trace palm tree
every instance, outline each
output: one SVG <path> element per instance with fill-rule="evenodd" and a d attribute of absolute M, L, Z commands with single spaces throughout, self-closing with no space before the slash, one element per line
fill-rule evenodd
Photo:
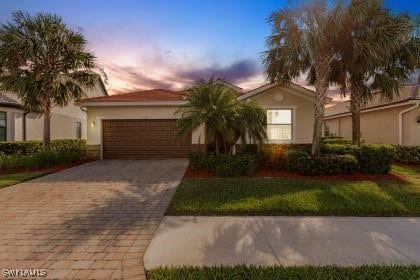
<path fill-rule="evenodd" d="M 204 127 L 204 139 L 205 151 L 207 151 L 209 145 L 213 145 L 217 156 L 219 154 L 222 147 L 225 153 L 231 153 L 233 145 L 240 139 L 245 143 L 249 139 L 252 143 L 261 144 L 266 140 L 266 115 L 264 110 L 253 101 L 238 101 L 236 93 L 222 81 L 217 79 L 212 78 L 208 81 L 199 81 L 185 91 L 185 96 L 187 103 L 175 113 L 180 116 L 177 122 L 180 136 L 199 128 Z"/>
<path fill-rule="evenodd" d="M 85 50 L 86 41 L 82 34 L 73 30 L 57 15 L 41 13 L 34 16 L 20 11 L 13 13 L 13 22 L 7 23 L 0 26 L 0 88 L 5 91 L 16 95 L 22 102 L 28 111 L 38 113 L 44 117 L 44 130 L 43 135 L 44 149 L 48 150 L 50 146 L 50 129 L 51 107 L 56 106 L 66 106 L 70 101 L 80 99 L 84 94 L 85 90 L 94 86 L 100 76 L 91 71 L 96 67 L 94 55 Z"/>
<path fill-rule="evenodd" d="M 291 8 L 285 8 L 275 12 L 270 16 L 269 21 L 272 26 L 272 35 L 267 38 L 266 43 L 268 49 L 263 55 L 263 59 L 266 73 L 270 81 L 284 84 L 288 84 L 291 80 L 300 76 L 304 73 L 308 73 L 307 77 L 314 82 L 315 91 L 314 100 L 314 127 L 312 147 L 312 156 L 318 156 L 320 151 L 320 143 L 322 135 L 322 128 L 327 91 L 330 79 L 331 64 L 336 55 L 335 42 L 341 30 L 342 7 L 338 5 L 332 6 L 328 6 L 327 2 L 320 1 L 316 1 L 311 4 L 303 6 Z"/>
<path fill-rule="evenodd" d="M 412 36 L 413 24 L 407 16 L 399 15 L 392 15 L 390 11 L 384 8 L 382 1 L 356 1 L 351 2 L 346 8 L 343 22 L 346 27 L 340 36 L 341 40 L 337 41 L 338 55 L 333 63 L 331 79 L 340 85 L 343 93 L 350 92 L 350 110 L 352 114 L 352 138 L 353 144 L 360 145 L 360 112 L 362 104 L 371 98 L 378 91 L 387 98 L 392 98 L 398 91 L 401 81 L 406 80 L 415 69 L 419 62 L 419 46 L 418 39 Z"/>

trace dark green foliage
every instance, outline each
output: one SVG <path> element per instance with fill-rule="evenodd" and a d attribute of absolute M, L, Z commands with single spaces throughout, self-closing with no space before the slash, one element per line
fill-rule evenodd
<path fill-rule="evenodd" d="M 190 163 L 193 167 L 208 170 L 214 173 L 219 176 L 226 177 L 246 175 L 252 175 L 260 165 L 260 156 L 256 154 L 250 153 L 244 153 L 233 155 L 221 154 L 223 155 L 216 156 L 213 154 L 206 154 L 202 152 L 193 152 L 190 157 Z"/>
<path fill-rule="evenodd" d="M 361 146 L 358 154 L 358 158 L 360 166 L 360 171 L 364 173 L 376 174 L 389 172 L 391 170 L 391 166 L 395 158 L 396 150 L 392 145 L 380 144 L 367 144 Z"/>
<path fill-rule="evenodd" d="M 345 174 L 350 174 L 354 173 L 358 171 L 358 162 L 355 156 L 348 154 L 328 154 L 313 158 L 304 150 L 291 149 L 285 153 L 284 162 L 284 166 L 287 170 L 298 173 L 304 175 L 322 175 Z"/>
<path fill-rule="evenodd" d="M 43 145 L 42 141 L 17 141 L 13 142 L 0 142 L 0 152 L 5 155 L 29 155 L 34 153 L 38 153 L 43 151 Z M 62 140 L 51 140 L 51 151 L 76 150 L 85 151 L 86 140 L 82 139 L 64 139 Z"/>
<path fill-rule="evenodd" d="M 200 179 L 184 179 L 178 187 L 175 195 L 167 211 L 167 215 L 201 215 L 205 216 L 218 215 L 224 216 L 229 215 L 255 215 L 270 216 L 283 215 L 350 216 L 420 216 L 420 166 L 394 166 L 392 172 L 405 180 L 385 179 L 377 179 L 351 180 L 344 178 L 340 180 L 324 178 L 320 179 L 312 179 L 312 177 L 272 178 L 222 178 Z"/>
<path fill-rule="evenodd" d="M 420 164 L 420 146 L 398 146 L 400 145 L 396 146 L 396 161 L 405 163 L 416 164 Z"/>
<path fill-rule="evenodd" d="M 44 151 L 35 153 L 28 155 L 17 155 L 2 156 L 0 159 L 0 169 L 4 170 L 23 169 L 31 170 L 32 169 L 39 169 L 51 167 L 55 165 L 70 163 L 78 161 L 84 158 L 84 151 L 75 149 L 67 149 L 69 150 L 53 151 Z"/>
<path fill-rule="evenodd" d="M 276 266 L 269 267 L 253 266 L 248 267 L 243 265 L 230 267 L 226 266 L 220 267 L 191 267 L 187 266 L 170 268 L 166 267 L 160 268 L 147 272 L 147 279 L 152 280 L 205 280 L 209 279 L 214 280 L 236 279 L 247 280 L 299 279 L 304 280 L 344 279 L 349 280 L 372 279 L 393 280 L 420 279 L 420 266 L 412 265 L 402 266 L 404 265 L 366 265 L 358 267 L 316 266 L 288 266 L 290 267 Z"/>
<path fill-rule="evenodd" d="M 322 139 L 322 143 L 325 144 L 352 144 L 352 140 L 340 137 L 326 137 Z"/>
<path fill-rule="evenodd" d="M 321 146 L 321 153 L 324 154 L 346 155 L 350 154 L 357 157 L 359 152 L 359 146 L 355 145 L 339 143 L 326 143 Z"/>

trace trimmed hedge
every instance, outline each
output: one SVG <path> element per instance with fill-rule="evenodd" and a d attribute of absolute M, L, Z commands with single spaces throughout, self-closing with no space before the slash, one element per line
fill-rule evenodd
<path fill-rule="evenodd" d="M 358 157 L 358 155 L 360 147 L 356 145 L 344 144 L 322 144 L 321 147 L 321 154 L 328 154 L 345 155 L 349 154 Z"/>
<path fill-rule="evenodd" d="M 352 144 L 352 141 L 353 140 L 340 137 L 326 137 L 322 139 L 322 143 L 327 144 Z"/>
<path fill-rule="evenodd" d="M 217 157 L 213 154 L 206 154 L 202 152 L 199 151 L 191 153 L 190 158 L 190 162 L 193 167 L 203 169 L 210 171 L 214 173 L 218 176 L 225 177 L 229 177 L 245 175 L 248 176 L 253 174 L 260 165 L 260 158 L 257 154 L 247 153 L 233 155 L 229 155 L 223 154 Z"/>
<path fill-rule="evenodd" d="M 43 145 L 42 141 L 17 141 L 13 142 L 0 142 L 0 153 L 7 155 L 29 155 L 34 153 L 38 153 L 43 151 Z M 61 140 L 51 140 L 51 150 L 56 152 L 66 150 L 85 150 L 86 140 L 82 139 L 65 139 Z"/>
<path fill-rule="evenodd" d="M 381 173 L 386 173 L 391 170 L 391 166 L 395 159 L 396 149 L 392 145 L 380 144 L 367 144 L 360 147 L 358 154 L 358 158 L 360 166 L 360 171 L 364 173 L 376 174 Z"/>
<path fill-rule="evenodd" d="M 58 164 L 63 164 L 75 162 L 80 160 L 84 158 L 84 153 L 82 150 L 70 149 L 68 150 L 63 150 L 55 152 L 53 151 L 34 153 L 30 155 L 9 155 L 0 157 L 0 169 L 8 171 L 10 170 L 23 168 L 28 170 L 35 169 L 39 169 L 51 167 Z"/>
<path fill-rule="evenodd" d="M 345 174 L 352 174 L 358 171 L 358 162 L 355 156 L 347 154 L 348 155 L 336 155 L 332 154 L 320 156 L 316 158 L 312 158 L 306 151 L 302 150 L 292 149 L 285 153 L 284 163 L 284 167 L 289 171 L 295 172 L 304 175 L 322 175 Z"/>
<path fill-rule="evenodd" d="M 420 146 L 400 146 L 398 145 L 394 148 L 396 148 L 396 161 L 404 163 L 416 164 L 420 164 Z"/>

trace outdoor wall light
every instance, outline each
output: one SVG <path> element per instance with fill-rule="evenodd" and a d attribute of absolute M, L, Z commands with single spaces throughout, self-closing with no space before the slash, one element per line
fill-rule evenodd
<path fill-rule="evenodd" d="M 91 121 L 90 126 L 93 127 L 95 126 L 95 121 Z"/>
<path fill-rule="evenodd" d="M 419 122 L 420 124 L 420 115 L 419 115 L 416 120 L 418 124 Z"/>

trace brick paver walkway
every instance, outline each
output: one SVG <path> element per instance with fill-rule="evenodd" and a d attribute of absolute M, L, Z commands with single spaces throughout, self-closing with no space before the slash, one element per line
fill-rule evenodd
<path fill-rule="evenodd" d="M 28 182 L 5 188 L 0 190 L 0 278 L 4 277 L 2 269 L 17 268 L 47 269 L 47 279 L 145 279 L 142 257 L 156 228 L 159 224 L 181 178 L 187 165 L 187 160 L 113 160 L 93 162 Z"/>

